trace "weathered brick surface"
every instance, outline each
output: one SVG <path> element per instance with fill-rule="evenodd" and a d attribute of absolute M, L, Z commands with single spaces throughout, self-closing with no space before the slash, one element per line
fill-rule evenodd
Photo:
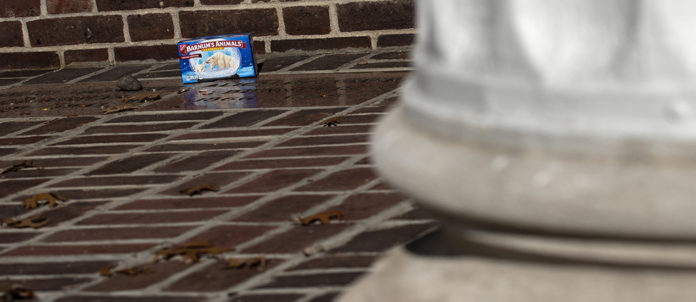
<path fill-rule="evenodd" d="M 133 239 L 150 239 L 175 237 L 189 228 L 187 227 L 137 227 L 133 228 L 97 228 L 70 230 L 55 233 L 47 238 L 42 240 L 46 242 L 75 242 L 79 241 Z"/>
<path fill-rule="evenodd" d="M 367 151 L 367 145 L 350 145 L 348 146 L 335 146 L 317 147 L 295 148 L 277 148 L 259 152 L 248 156 L 248 158 L 280 157 L 316 156 L 329 155 L 342 155 L 361 154 Z"/>
<path fill-rule="evenodd" d="M 84 12 L 88 12 L 92 11 L 93 7 L 93 1 L 89 0 L 47 0 L 46 2 L 48 14 L 52 14 L 75 13 Z"/>
<path fill-rule="evenodd" d="M 152 8 L 175 7 L 189 7 L 193 6 L 194 2 L 193 0 L 146 0 L 136 1 L 114 0 L 96 0 L 98 11 L 108 11 L 131 10 Z"/>
<path fill-rule="evenodd" d="M 17 21 L 10 21 L 8 22 L 0 22 L 0 47 L 23 46 L 24 44 L 21 23 Z"/>
<path fill-rule="evenodd" d="M 136 185 L 148 185 L 168 183 L 180 177 L 173 175 L 140 175 L 138 176 L 99 176 L 101 177 L 94 176 L 77 178 L 69 180 L 62 181 L 56 184 L 52 185 L 52 187 L 59 187 L 102 186 L 113 186 Z"/>
<path fill-rule="evenodd" d="M 134 201 L 116 208 L 118 210 L 153 210 L 158 209 L 162 210 L 169 209 L 194 209 L 217 208 L 232 208 L 244 206 L 259 198 L 256 196 L 242 196 L 240 197 L 206 197 L 194 198 L 188 197 L 182 198 L 160 199 L 143 199 Z"/>
<path fill-rule="evenodd" d="M 433 229 L 436 225 L 429 223 L 424 224 L 410 225 L 366 232 L 359 235 L 354 238 L 344 246 L 334 250 L 336 252 L 373 252 L 382 251 L 388 247 L 404 243 L 412 240 Z"/>
<path fill-rule="evenodd" d="M 130 276 L 119 274 L 115 274 L 103 281 L 85 289 L 88 292 L 104 292 L 141 289 L 164 280 L 171 275 L 187 268 L 183 262 L 167 262 L 165 263 L 147 264 L 137 267 L 149 270 L 149 273 L 139 274 L 134 276 Z"/>
<path fill-rule="evenodd" d="M 234 188 L 227 193 L 259 193 L 276 191 L 294 184 L 302 179 L 318 173 L 320 170 L 315 170 L 305 169 L 301 170 L 277 170 L 269 172 L 249 182 Z"/>
<path fill-rule="evenodd" d="M 349 144 L 358 143 L 364 143 L 368 142 L 369 137 L 366 135 L 344 135 L 342 136 L 329 136 L 307 137 L 302 137 L 289 140 L 279 145 L 280 146 L 298 146 L 321 145 Z"/>
<path fill-rule="evenodd" d="M 48 179 L 28 179 L 24 180 L 8 180 L 0 181 L 0 198 L 4 198 L 11 194 L 17 193 L 24 190 L 40 184 L 44 182 L 48 181 Z"/>
<path fill-rule="evenodd" d="M 169 154 L 140 154 L 110 163 L 99 168 L 89 173 L 91 175 L 115 174 L 130 173 L 167 159 L 172 156 Z"/>
<path fill-rule="evenodd" d="M 0 288 L 9 288 L 15 285 L 18 285 L 27 288 L 31 288 L 38 291 L 58 291 L 71 286 L 75 286 L 80 284 L 85 283 L 90 281 L 90 279 L 84 278 L 68 278 L 50 278 L 22 279 L 18 279 L 0 280 Z"/>
<path fill-rule="evenodd" d="M 54 144 L 57 145 L 70 145 L 93 144 L 116 143 L 140 143 L 154 141 L 166 137 L 166 134 L 123 134 L 121 135 L 101 135 L 81 136 L 65 141 Z"/>
<path fill-rule="evenodd" d="M 333 55 L 328 55 L 304 64 L 293 69 L 294 70 L 329 70 L 336 69 L 343 65 L 363 56 L 365 54 L 337 54 Z"/>
<path fill-rule="evenodd" d="M 394 35 L 380 35 L 377 42 L 378 47 L 385 47 L 404 46 L 408 46 L 414 44 L 415 40 L 415 34 L 396 34 Z"/>
<path fill-rule="evenodd" d="M 256 9 L 254 10 L 208 11 L 184 11 L 179 14 L 183 37 L 189 38 L 212 35 L 247 32 L 252 32 L 256 36 L 274 35 L 278 33 L 278 21 L 275 9 Z M 200 20 L 205 20 L 205 22 L 200 22 Z"/>
<path fill-rule="evenodd" d="M 337 9 L 339 26 L 342 31 L 354 31 L 373 30 L 392 29 L 413 28 L 413 16 L 414 8 L 412 0 L 397 0 L 389 2 L 358 2 L 342 4 L 338 5 Z"/>
<path fill-rule="evenodd" d="M 34 237 L 37 234 L 27 233 L 0 233 L 0 244 L 6 244 L 17 243 L 28 240 Z M 4 266 L 0 265 L 0 270 L 2 270 Z"/>
<path fill-rule="evenodd" d="M 112 262 L 107 261 L 82 261 L 78 262 L 54 262 L 22 263 L 0 264 L 0 271 L 2 271 L 4 275 L 35 275 L 58 274 L 85 274 L 96 273 L 105 266 Z"/>
<path fill-rule="evenodd" d="M 194 120 L 208 120 L 219 116 L 223 113 L 217 112 L 188 112 L 186 113 L 152 114 L 146 114 L 132 115 L 115 118 L 108 121 L 110 123 L 125 123 L 144 122 L 167 121 Z"/>
<path fill-rule="evenodd" d="M 0 6 L 0 17 L 15 17 L 36 16 L 40 14 L 40 0 L 32 0 L 20 1 L 4 0 Z"/>
<path fill-rule="evenodd" d="M 285 21 L 285 29 L 286 33 L 293 35 L 327 34 L 331 31 L 329 17 L 329 8 L 325 6 L 299 6 L 297 7 L 289 7 L 283 9 L 283 17 Z"/>
<path fill-rule="evenodd" d="M 176 195 L 181 196 L 183 195 L 180 191 L 196 186 L 204 184 L 208 184 L 215 185 L 221 187 L 237 181 L 242 178 L 249 174 L 245 172 L 224 172 L 220 173 L 208 173 L 201 176 L 197 177 L 174 188 L 161 193 L 167 195 Z"/>
<path fill-rule="evenodd" d="M 42 76 L 30 80 L 24 83 L 27 84 L 42 84 L 61 83 L 65 83 L 72 80 L 89 74 L 100 70 L 100 68 L 80 68 L 78 69 L 74 68 L 72 69 L 65 69 L 58 71 L 46 74 Z"/>
<path fill-rule="evenodd" d="M 155 244 L 102 244 L 98 245 L 36 245 L 24 246 L 4 253 L 0 256 L 28 256 L 71 255 L 98 254 L 114 254 L 133 253 L 152 248 Z"/>
<path fill-rule="evenodd" d="M 349 273 L 329 273 L 317 274 L 301 275 L 279 276 L 272 282 L 261 287 L 263 288 L 275 288 L 298 287 L 308 287 L 331 286 L 341 286 L 349 284 L 364 273 L 360 273 L 351 272 Z"/>
<path fill-rule="evenodd" d="M 21 135 L 37 135 L 46 134 L 65 131 L 77 128 L 83 125 L 96 120 L 96 118 L 92 117 L 76 117 L 72 118 L 66 118 L 54 120 L 49 122 L 45 125 L 27 132 L 22 132 Z"/>
<path fill-rule="evenodd" d="M 319 225 L 297 226 L 286 232 L 279 234 L 257 244 L 243 250 L 241 252 L 250 253 L 295 253 L 300 252 L 304 249 L 311 246 L 321 240 L 325 239 L 342 231 L 351 226 L 347 224 L 330 224 L 328 225 Z"/>
<path fill-rule="evenodd" d="M 73 63 L 90 62 L 104 62 L 108 60 L 108 49 L 96 49 L 74 50 L 69 50 L 65 51 L 64 55 L 65 59 L 65 64 L 68 65 Z"/>
<path fill-rule="evenodd" d="M 188 151 L 211 150 L 226 150 L 251 148 L 256 147 L 264 143 L 264 141 L 251 141 L 249 142 L 216 143 L 200 144 L 162 144 L 151 148 L 146 150 L 146 152 L 165 152 Z"/>
<path fill-rule="evenodd" d="M 222 263 L 216 262 L 208 265 L 204 268 L 181 279 L 167 288 L 168 291 L 205 292 L 220 291 L 228 289 L 242 282 L 263 272 L 263 269 L 255 269 L 237 270 L 225 269 Z M 281 262 L 280 260 L 271 260 L 268 264 L 267 268 L 271 268 Z"/>
<path fill-rule="evenodd" d="M 367 268 L 378 258 L 374 256 L 337 256 L 327 255 L 320 258 L 312 259 L 290 269 L 291 270 L 311 270 L 315 269 L 338 268 Z"/>
<path fill-rule="evenodd" d="M 115 125 L 99 126 L 90 128 L 85 131 L 87 133 L 126 133 L 149 132 L 157 132 L 174 130 L 179 129 L 188 128 L 193 126 L 198 123 L 192 122 L 179 122 L 177 123 L 156 124 L 138 125 Z"/>
<path fill-rule="evenodd" d="M 176 49 L 176 45 L 172 44 L 168 44 L 166 45 L 144 46 L 118 47 L 114 49 L 115 55 L 115 60 L 119 62 L 150 60 L 169 60 L 178 58 L 178 54 Z"/>
<path fill-rule="evenodd" d="M 231 249 L 242 243 L 255 238 L 275 228 L 271 226 L 252 226 L 231 225 L 227 226 L 218 226 L 193 236 L 188 242 L 208 242 L 217 246 Z"/>
<path fill-rule="evenodd" d="M 123 22 L 120 16 L 97 16 L 92 17 L 76 17 L 52 19 L 45 19 L 26 22 L 32 46 L 44 46 L 65 45 L 87 43 L 124 42 L 123 29 Z M 61 34 L 54 34 L 59 31 Z"/>
<path fill-rule="evenodd" d="M 276 120 L 266 125 L 273 126 L 294 126 L 305 125 L 320 121 L 326 119 L 336 113 L 341 111 L 345 109 L 345 107 L 341 107 L 337 108 L 317 109 L 307 109 L 299 111 L 284 117 Z"/>
<path fill-rule="evenodd" d="M 285 112 L 287 112 L 283 110 L 256 110 L 252 111 L 247 111 L 238 113 L 215 122 L 204 127 L 205 129 L 218 128 L 236 127 L 251 126 L 272 117 L 276 116 Z"/>
<path fill-rule="evenodd" d="M 161 13 L 163 14 L 155 14 L 133 15 L 128 16 L 127 20 L 129 28 L 130 36 L 132 41 L 141 41 L 150 40 L 169 39 L 174 38 L 174 25 L 170 14 Z"/>
<path fill-rule="evenodd" d="M 51 51 L 43 51 L 41 52 L 33 52 L 11 53 L 0 53 L 0 68 L 5 69 L 56 69 L 60 67 L 60 63 L 58 53 Z"/>
<path fill-rule="evenodd" d="M 334 195 L 293 195 L 279 198 L 273 200 L 261 207 L 240 217 L 234 219 L 234 221 L 253 222 L 281 222 L 290 221 L 294 216 L 299 215 L 307 210 L 324 202 L 334 197 Z"/>
<path fill-rule="evenodd" d="M 173 162 L 156 170 L 158 172 L 178 172 L 200 170 L 205 168 L 217 162 L 229 157 L 234 156 L 236 152 L 227 150 L 223 151 L 211 151 L 198 154 Z"/>
<path fill-rule="evenodd" d="M 292 50 L 328 50 L 346 48 L 356 48 L 369 49 L 371 46 L 369 37 L 342 37 L 340 38 L 307 39 L 277 40 L 271 41 L 271 50 L 281 52 Z"/>
<path fill-rule="evenodd" d="M 115 214 L 104 214 L 92 216 L 93 217 L 77 222 L 81 225 L 112 225 L 135 224 L 173 223 L 182 222 L 202 222 L 221 214 L 225 211 L 209 210 L 204 210 L 202 211 L 172 212 L 147 213 Z"/>
<path fill-rule="evenodd" d="M 298 159 L 281 159 L 259 160 L 238 160 L 222 166 L 215 170 L 237 170 L 260 169 L 298 168 L 307 167 L 329 166 L 338 164 L 346 160 L 348 157 L 317 157 L 309 159 L 300 158 Z"/>

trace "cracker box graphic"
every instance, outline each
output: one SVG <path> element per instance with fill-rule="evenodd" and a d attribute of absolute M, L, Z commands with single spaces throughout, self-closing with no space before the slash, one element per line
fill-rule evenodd
<path fill-rule="evenodd" d="M 253 77 L 257 75 L 256 66 L 252 46 L 252 39 L 250 34 L 240 34 L 236 35 L 224 35 L 205 37 L 182 41 L 178 43 L 179 56 L 182 75 L 182 79 L 184 83 L 194 83 L 209 80 L 228 78 L 236 76 L 241 77 Z"/>

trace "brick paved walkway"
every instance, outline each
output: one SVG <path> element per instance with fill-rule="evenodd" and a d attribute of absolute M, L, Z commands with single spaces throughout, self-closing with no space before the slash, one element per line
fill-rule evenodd
<path fill-rule="evenodd" d="M 26 162 L 29 167 L 0 174 L 0 218 L 28 219 L 41 214 L 47 223 L 39 229 L 0 227 L 0 290 L 18 284 L 34 290 L 42 301 L 329 301 L 368 269 L 373 261 L 386 250 L 431 231 L 436 225 L 375 175 L 366 152 L 369 133 L 376 120 L 395 102 L 399 85 L 410 65 L 404 52 L 395 50 L 376 53 L 293 55 L 265 58 L 262 76 L 252 80 L 233 80 L 205 83 L 182 91 L 176 64 L 128 65 L 104 69 L 86 68 L 50 72 L 0 72 L 0 84 L 9 85 L 0 91 L 0 169 Z M 161 95 L 159 100 L 135 101 L 138 110 L 106 115 L 101 110 L 123 104 L 122 98 L 143 93 L 114 91 L 114 79 L 135 72 L 148 91 Z M 197 242 L 231 250 L 215 255 L 203 255 L 199 262 L 187 263 L 186 258 L 152 262 L 160 250 Z M 69 199 L 57 205 L 26 209 L 20 203 L 33 195 L 49 192 Z M 340 209 L 344 220 L 303 226 L 292 219 Z M 265 257 L 266 267 L 229 268 L 225 259 L 246 259 Z M 190 197 L 179 191 L 201 184 L 213 185 L 220 188 Z M 337 127 L 325 127 L 320 123 L 337 118 Z M 118 271 L 135 267 L 134 276 Z M 112 276 L 99 273 L 108 266 Z"/>

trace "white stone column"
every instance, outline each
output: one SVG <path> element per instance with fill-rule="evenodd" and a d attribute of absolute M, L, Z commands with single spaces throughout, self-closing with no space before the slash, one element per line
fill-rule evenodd
<path fill-rule="evenodd" d="M 405 84 L 401 105 L 380 123 L 373 140 L 373 156 L 381 175 L 397 188 L 410 195 L 442 221 L 444 231 L 392 252 L 378 267 L 378 271 L 361 281 L 341 301 L 696 301 L 696 0 L 426 0 L 417 2 L 419 35 L 415 55 L 416 71 Z"/>

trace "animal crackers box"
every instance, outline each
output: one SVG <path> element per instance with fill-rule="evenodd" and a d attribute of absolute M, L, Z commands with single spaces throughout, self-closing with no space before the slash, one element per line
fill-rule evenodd
<path fill-rule="evenodd" d="M 179 56 L 183 82 L 186 83 L 194 83 L 207 80 L 226 78 L 235 76 L 242 77 L 253 77 L 257 75 L 256 67 L 252 45 L 252 39 L 250 34 L 239 34 L 237 35 L 222 35 L 205 37 L 182 41 L 178 43 Z"/>

